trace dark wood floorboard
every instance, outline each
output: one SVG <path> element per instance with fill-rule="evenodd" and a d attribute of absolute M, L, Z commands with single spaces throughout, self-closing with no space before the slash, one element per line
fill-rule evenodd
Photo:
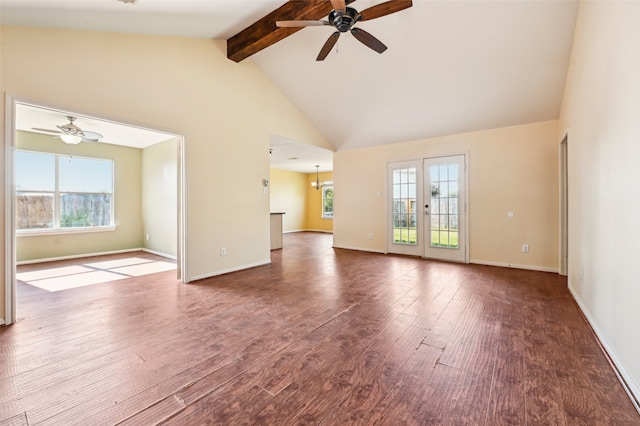
<path fill-rule="evenodd" d="M 566 288 L 566 279 L 557 274 L 423 260 L 417 258 L 332 249 L 332 235 L 312 233 L 285 234 L 284 249 L 272 252 L 272 264 L 183 285 L 176 281 L 175 270 L 50 293 L 22 282 L 18 284 L 18 323 L 0 329 L 0 425 L 371 425 L 640 425 L 640 419 Z M 19 271 L 36 271 L 47 266 L 73 266 L 73 260 L 20 267 Z M 105 257 L 120 260 L 127 254 Z"/>

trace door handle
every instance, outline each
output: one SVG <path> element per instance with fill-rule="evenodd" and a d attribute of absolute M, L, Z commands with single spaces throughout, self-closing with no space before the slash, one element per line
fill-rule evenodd
<path fill-rule="evenodd" d="M 427 204 L 425 204 L 425 215 L 429 215 L 430 213 L 428 207 L 429 209 L 429 205 Z"/>

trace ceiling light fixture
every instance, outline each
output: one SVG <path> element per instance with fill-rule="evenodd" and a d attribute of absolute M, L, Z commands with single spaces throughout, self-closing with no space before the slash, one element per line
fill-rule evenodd
<path fill-rule="evenodd" d="M 61 134 L 60 137 L 64 142 L 68 144 L 73 145 L 79 144 L 82 140 L 82 136 L 75 134 Z"/>
<path fill-rule="evenodd" d="M 323 186 L 319 180 L 319 165 L 316 165 L 316 180 L 315 182 L 311 182 L 311 186 L 317 190 L 318 190 Z"/>

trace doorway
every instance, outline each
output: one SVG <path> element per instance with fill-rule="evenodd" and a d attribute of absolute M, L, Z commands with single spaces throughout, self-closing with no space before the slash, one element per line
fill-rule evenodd
<path fill-rule="evenodd" d="M 73 111 L 66 111 L 61 108 L 28 100 L 19 99 L 11 96 L 7 96 L 6 114 L 5 163 L 5 213 L 5 309 L 4 324 L 14 323 L 17 317 L 16 298 L 16 266 L 17 262 L 16 253 L 16 185 L 15 176 L 16 130 L 22 130 L 23 125 L 19 120 L 21 112 L 25 107 L 53 112 L 60 115 L 65 114 L 92 120 L 96 123 L 103 122 L 107 126 L 129 128 L 138 136 L 142 132 L 164 134 L 168 138 L 173 138 L 178 153 L 172 154 L 174 166 L 176 170 L 176 200 L 174 205 L 176 209 L 175 222 L 177 238 L 175 238 L 177 279 L 184 282 L 188 275 L 186 269 L 186 218 L 183 214 L 186 204 L 184 185 L 185 180 L 184 147 L 184 137 L 178 134 L 158 129 L 153 129 L 131 124 L 114 121 Z M 49 126 L 52 130 L 59 126 Z"/>
<path fill-rule="evenodd" d="M 466 154 L 437 157 L 402 162 L 388 163 L 387 168 L 387 185 L 388 189 L 387 210 L 387 253 L 411 255 L 434 259 L 463 262 L 468 262 L 467 210 L 466 212 L 467 198 Z"/>

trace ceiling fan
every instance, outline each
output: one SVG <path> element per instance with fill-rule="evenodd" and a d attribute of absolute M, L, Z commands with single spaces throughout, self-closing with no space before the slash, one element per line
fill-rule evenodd
<path fill-rule="evenodd" d="M 323 26 L 327 25 L 336 27 L 337 31 L 333 33 L 325 43 L 315 61 L 323 61 L 333 48 L 341 34 L 348 31 L 359 41 L 378 53 L 384 52 L 387 48 L 382 42 L 369 33 L 359 28 L 352 27 L 359 21 L 371 20 L 403 10 L 412 6 L 412 0 L 391 0 L 371 7 L 359 12 L 356 9 L 346 6 L 346 0 L 331 0 L 333 9 L 329 14 L 327 20 L 302 20 L 276 21 L 277 27 L 294 27 Z"/>
<path fill-rule="evenodd" d="M 65 117 L 69 120 L 69 124 L 59 125 L 55 126 L 61 130 L 53 130 L 41 128 L 31 128 L 34 130 L 47 133 L 58 134 L 61 136 L 59 136 L 65 143 L 73 145 L 83 142 L 98 142 L 103 136 L 99 133 L 88 131 L 84 131 L 74 124 L 77 117 L 69 115 Z"/>

